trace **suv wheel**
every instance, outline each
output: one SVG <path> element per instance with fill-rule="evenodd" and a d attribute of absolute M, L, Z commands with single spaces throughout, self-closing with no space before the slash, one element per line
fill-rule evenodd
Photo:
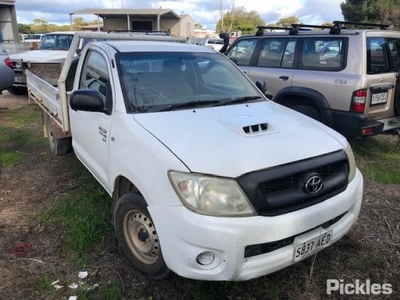
<path fill-rule="evenodd" d="M 290 107 L 290 108 L 303 114 L 316 120 L 321 122 L 322 120 L 320 112 L 315 108 L 311 106 L 307 105 L 294 105 Z"/>

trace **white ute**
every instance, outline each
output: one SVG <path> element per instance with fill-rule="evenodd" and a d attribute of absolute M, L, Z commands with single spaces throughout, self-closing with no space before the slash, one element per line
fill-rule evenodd
<path fill-rule="evenodd" d="M 351 147 L 344 137 L 317 121 L 268 100 L 261 90 L 266 90 L 261 81 L 255 85 L 224 55 L 198 45 L 170 42 L 174 38 L 158 37 L 158 41 L 146 41 L 144 37 L 129 37 L 134 41 L 124 41 L 125 35 L 102 35 L 113 40 L 90 43 L 82 50 L 71 91 L 67 90 L 65 85 L 79 36 L 75 37 L 56 88 L 27 70 L 29 96 L 44 109 L 45 135 L 49 137 L 52 152 L 62 154 L 68 151 L 71 139 L 74 153 L 113 198 L 116 234 L 123 251 L 136 269 L 155 278 L 162 278 L 171 271 L 184 277 L 202 280 L 239 281 L 262 276 L 286 267 L 311 255 L 335 242 L 345 235 L 356 221 L 360 210 L 363 192 L 363 178 L 356 166 Z"/>

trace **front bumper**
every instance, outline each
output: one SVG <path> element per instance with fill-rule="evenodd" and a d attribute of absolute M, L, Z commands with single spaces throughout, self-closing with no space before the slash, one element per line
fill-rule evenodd
<path fill-rule="evenodd" d="M 201 280 L 214 280 L 235 281 L 251 279 L 277 271 L 293 264 L 293 258 L 296 246 L 296 241 L 305 235 L 309 238 L 311 232 L 320 232 L 325 230 L 319 226 L 343 214 L 341 218 L 325 229 L 332 230 L 332 243 L 338 240 L 348 232 L 357 219 L 361 206 L 363 191 L 363 178 L 358 169 L 356 175 L 345 191 L 333 197 L 315 205 L 296 211 L 272 217 L 264 217 L 260 216 L 236 218 L 206 216 L 194 213 L 181 206 L 168 207 L 162 206 L 150 206 L 149 210 L 158 232 L 165 262 L 172 271 L 184 277 Z M 272 243 L 295 236 L 294 243 L 289 244 L 270 252 L 245 258 L 246 246 Z M 214 260 L 206 265 L 199 263 L 198 255 L 206 252 L 214 254 Z"/>

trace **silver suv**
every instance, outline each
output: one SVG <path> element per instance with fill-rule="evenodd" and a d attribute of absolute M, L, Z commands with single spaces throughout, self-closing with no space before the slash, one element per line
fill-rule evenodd
<path fill-rule="evenodd" d="M 268 89 L 274 101 L 303 113 L 327 125 L 348 137 L 358 137 L 375 135 L 384 132 L 398 132 L 400 127 L 400 89 L 398 81 L 400 65 L 400 32 L 388 30 L 388 25 L 337 21 L 333 21 L 333 26 L 294 24 L 289 28 L 261 27 L 254 36 L 241 36 L 231 45 L 226 55 L 238 65 L 254 82 L 261 79 L 266 81 Z M 345 29 L 349 25 L 358 29 Z"/>

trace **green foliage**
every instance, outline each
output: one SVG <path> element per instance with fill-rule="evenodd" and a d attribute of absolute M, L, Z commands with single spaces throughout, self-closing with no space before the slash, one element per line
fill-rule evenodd
<path fill-rule="evenodd" d="M 89 290 L 82 288 L 78 290 L 78 299 L 82 300 L 97 299 L 118 300 L 123 299 L 122 291 L 122 287 L 117 283 L 111 282 L 112 283 L 104 284 L 106 283 L 101 284 L 98 288 L 91 290 Z"/>
<path fill-rule="evenodd" d="M 395 28 L 399 28 L 400 6 L 400 0 L 347 0 L 341 3 L 340 7 L 345 21 L 360 22 L 379 23 L 391 25 Z"/>
<path fill-rule="evenodd" d="M 42 145 L 47 142 L 42 136 L 40 129 L 41 129 L 40 124 L 38 127 L 32 124 L 37 123 L 40 118 L 39 108 L 37 106 L 29 107 L 8 111 L 6 110 L 1 112 L 0 117 L 7 121 L 5 125 L 3 125 L 0 131 L 0 166 L 12 167 L 18 164 L 25 156 L 26 148 L 34 146 Z"/>
<path fill-rule="evenodd" d="M 26 24 L 18 23 L 18 32 L 22 34 L 30 34 L 34 33 L 30 25 Z"/>
<path fill-rule="evenodd" d="M 91 25 L 97 25 L 97 20 L 91 21 L 84 21 L 83 17 L 78 17 L 73 20 L 72 24 L 60 25 L 49 23 L 45 20 L 41 19 L 35 19 L 29 24 L 25 24 L 19 23 L 18 26 L 19 33 L 23 34 L 40 33 L 45 33 L 59 31 L 80 31 L 82 26 Z"/>
<path fill-rule="evenodd" d="M 395 137 L 391 136 L 380 135 L 372 138 L 353 141 L 353 147 L 358 165 L 364 175 L 369 180 L 380 183 L 389 184 L 400 184 L 400 148 L 399 141 L 397 141 Z"/>
<path fill-rule="evenodd" d="M 252 11 L 248 12 L 242 8 L 226 12 L 218 22 L 217 21 L 216 30 L 218 32 L 237 32 L 241 31 L 244 34 L 251 33 L 255 32 L 258 26 L 266 25 L 260 16 L 256 11 Z"/>
<path fill-rule="evenodd" d="M 275 25 L 279 27 L 288 27 L 292 25 L 293 24 L 302 24 L 302 23 L 299 18 L 298 18 L 294 15 L 289 17 L 280 19 Z"/>
<path fill-rule="evenodd" d="M 47 210 L 41 213 L 39 217 L 46 224 L 52 228 L 60 226 L 59 230 L 64 233 L 60 234 L 62 237 L 63 253 L 71 252 L 78 257 L 84 257 L 90 254 L 90 248 L 95 246 L 101 243 L 111 235 L 112 229 L 110 213 L 112 210 L 112 202 L 106 191 L 93 181 L 91 183 L 61 198 L 59 202 Z"/>
<path fill-rule="evenodd" d="M 12 167 L 16 165 L 21 161 L 22 161 L 24 157 L 25 156 L 20 153 L 13 151 L 9 151 L 0 149 L 0 166 L 3 165 L 10 167 Z"/>

